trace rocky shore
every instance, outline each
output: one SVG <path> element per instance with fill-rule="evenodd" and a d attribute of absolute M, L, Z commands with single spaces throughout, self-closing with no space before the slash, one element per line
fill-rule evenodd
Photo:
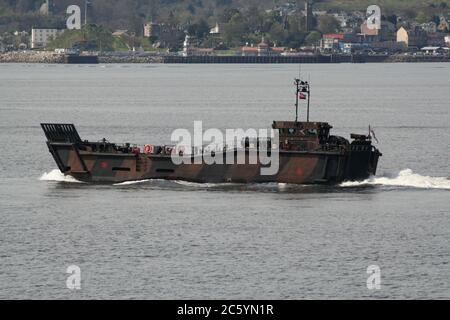
<path fill-rule="evenodd" d="M 31 51 L 16 51 L 12 52 L 0 53 L 0 63 L 65 63 L 64 55 L 53 53 L 55 52 L 47 52 L 41 51 L 43 52 Z"/>
<path fill-rule="evenodd" d="M 242 61 L 237 63 L 256 62 L 251 60 L 251 56 L 246 60 L 241 57 L 227 56 L 219 57 L 209 56 L 211 57 L 194 56 L 190 57 L 172 56 L 165 56 L 146 52 L 133 54 L 121 53 L 103 53 L 98 56 L 98 62 L 104 64 L 116 63 L 118 64 L 139 63 L 143 64 L 158 63 L 219 63 L 232 62 L 240 57 Z M 340 58 L 347 58 L 343 56 L 333 56 L 335 57 L 323 60 L 312 59 L 299 61 L 295 63 L 328 63 L 351 62 L 369 63 L 384 62 L 392 63 L 435 62 L 450 62 L 450 55 L 442 56 L 432 56 L 394 55 L 381 57 L 368 55 L 370 56 L 357 56 L 360 58 L 354 61 L 351 58 L 345 59 Z M 0 63 L 47 63 L 54 64 L 67 62 L 65 55 L 56 53 L 49 51 L 17 51 L 13 52 L 0 53 Z M 260 59 L 259 63 L 270 63 L 275 61 L 266 61 Z M 255 57 L 259 59 L 265 57 Z M 286 61 L 293 63 L 296 61 Z M 273 59 L 278 59 L 274 56 Z"/>
<path fill-rule="evenodd" d="M 65 55 L 47 51 L 16 51 L 12 52 L 0 53 L 0 63 L 66 63 Z M 99 56 L 99 63 L 163 63 L 163 57 L 151 55 L 126 55 L 104 54 Z"/>
<path fill-rule="evenodd" d="M 424 62 L 450 62 L 450 55 L 435 56 L 429 55 L 416 56 L 410 55 L 393 55 L 388 57 L 385 61 L 385 62 L 392 63 L 405 63 Z"/>

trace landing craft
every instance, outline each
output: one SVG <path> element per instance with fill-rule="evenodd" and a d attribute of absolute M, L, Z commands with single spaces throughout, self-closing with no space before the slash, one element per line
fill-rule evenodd
<path fill-rule="evenodd" d="M 247 138 L 243 140 L 241 146 L 216 151 L 214 157 L 235 160 L 212 164 L 205 161 L 204 150 L 194 150 L 186 154 L 172 146 L 154 146 L 146 145 L 143 150 L 128 143 L 124 144 L 112 143 L 104 139 L 99 142 L 93 142 L 82 140 L 73 124 L 41 124 L 47 139 L 47 146 L 61 172 L 83 182 L 112 183 L 150 179 L 179 180 L 202 183 L 219 183 L 223 182 L 244 183 L 264 183 L 269 182 L 303 184 L 335 184 L 343 181 L 362 180 L 376 174 L 378 160 L 382 153 L 372 144 L 371 128 L 368 135 L 360 134 L 351 134 L 351 142 L 343 137 L 330 135 L 331 125 L 326 122 L 313 122 L 309 121 L 310 87 L 309 83 L 296 78 L 296 121 L 273 121 L 272 128 L 279 138 L 278 144 L 270 139 L 258 140 L 253 143 Z M 260 155 L 263 150 L 269 153 L 277 152 L 278 170 L 269 174 L 263 173 L 268 164 L 261 161 Z M 307 99 L 307 122 L 298 121 L 298 109 L 299 99 Z M 173 159 L 174 153 L 181 157 L 191 157 L 191 161 L 176 163 Z M 244 163 L 237 161 L 241 154 L 244 158 Z"/>

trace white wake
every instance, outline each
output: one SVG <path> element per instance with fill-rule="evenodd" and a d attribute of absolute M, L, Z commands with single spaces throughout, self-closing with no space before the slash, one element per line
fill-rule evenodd
<path fill-rule="evenodd" d="M 144 180 L 127 181 L 125 181 L 125 182 L 113 184 L 115 186 L 124 186 L 131 185 L 140 184 L 152 181 L 153 180 L 147 179 Z"/>
<path fill-rule="evenodd" d="M 419 174 L 415 173 L 410 169 L 406 169 L 399 172 L 397 176 L 389 177 L 372 177 L 368 179 L 363 181 L 349 182 L 345 182 L 340 185 L 342 187 L 354 187 L 372 185 L 390 186 L 405 187 L 415 188 L 432 189 L 450 189 L 450 180 L 445 177 L 439 177 L 423 176 Z"/>
<path fill-rule="evenodd" d="M 425 176 L 415 173 L 410 169 L 406 169 L 401 171 L 395 176 L 372 177 L 363 181 L 350 181 L 341 183 L 339 187 L 358 187 L 371 185 L 415 188 L 430 189 L 439 189 L 450 190 L 450 179 L 443 177 L 437 177 Z M 58 168 L 47 173 L 44 173 L 40 178 L 41 181 L 50 181 L 70 183 L 83 183 L 71 176 L 62 174 Z M 194 187 L 203 187 L 208 188 L 217 186 L 230 185 L 230 183 L 197 183 L 182 181 L 173 181 L 180 185 Z M 116 186 L 124 186 L 145 183 L 160 179 L 149 179 L 145 180 L 129 181 L 126 182 L 114 184 Z M 288 184 L 278 184 L 279 189 L 283 189 L 287 188 Z"/>
<path fill-rule="evenodd" d="M 71 176 L 65 175 L 59 170 L 55 169 L 48 173 L 45 173 L 41 176 L 39 180 L 44 181 L 67 182 L 65 183 L 83 183 Z"/>
<path fill-rule="evenodd" d="M 220 183 L 204 183 L 192 182 L 181 180 L 173 180 L 173 182 L 179 185 L 188 187 L 203 188 L 211 188 L 225 186 L 230 186 L 237 185 L 239 184 L 226 182 Z"/>

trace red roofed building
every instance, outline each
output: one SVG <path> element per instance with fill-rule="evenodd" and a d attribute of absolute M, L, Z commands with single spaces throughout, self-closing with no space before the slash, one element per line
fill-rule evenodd
<path fill-rule="evenodd" d="M 334 33 L 332 34 L 323 34 L 320 45 L 321 51 L 326 52 L 331 52 L 338 51 L 341 49 L 341 45 L 345 42 L 353 42 L 355 37 L 351 34 L 341 33 Z"/>
<path fill-rule="evenodd" d="M 268 56 L 279 55 L 285 51 L 285 48 L 281 47 L 270 47 L 265 41 L 264 37 L 263 36 L 261 41 L 256 47 L 252 46 L 244 46 L 239 49 L 237 53 L 238 54 L 244 56 Z"/>
<path fill-rule="evenodd" d="M 323 36 L 321 37 L 328 39 L 336 39 L 343 40 L 344 38 L 344 34 L 323 34 Z"/>
<path fill-rule="evenodd" d="M 395 26 L 391 22 L 385 21 L 381 21 L 381 28 L 379 29 L 373 28 L 368 26 L 366 21 L 361 26 L 361 32 L 359 35 L 361 39 L 361 42 L 369 43 L 371 42 L 384 41 L 393 40 L 395 32 Z"/>
<path fill-rule="evenodd" d="M 244 56 L 258 56 L 258 51 L 257 47 L 251 46 L 243 46 L 238 50 L 238 54 Z"/>

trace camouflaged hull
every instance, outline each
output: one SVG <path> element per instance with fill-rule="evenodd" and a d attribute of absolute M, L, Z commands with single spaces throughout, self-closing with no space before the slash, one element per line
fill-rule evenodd
<path fill-rule="evenodd" d="M 287 128 L 295 127 L 297 131 L 293 133 L 280 134 L 279 168 L 276 174 L 270 175 L 260 175 L 262 166 L 258 159 L 254 165 L 248 160 L 257 158 L 257 150 L 245 149 L 245 155 L 246 159 L 245 164 L 217 164 L 209 165 L 203 162 L 202 157 L 198 155 L 200 164 L 196 164 L 194 157 L 191 164 L 174 165 L 171 155 L 163 152 L 146 154 L 129 147 L 122 147 L 106 142 L 94 142 L 82 141 L 73 125 L 65 124 L 41 124 L 46 135 L 49 150 L 62 173 L 72 176 L 80 181 L 89 182 L 114 183 L 150 179 L 159 179 L 180 180 L 203 183 L 218 183 L 222 182 L 253 183 L 273 182 L 298 184 L 337 183 L 347 180 L 361 180 L 375 174 L 380 153 L 370 142 L 363 139 L 355 141 L 351 144 L 342 142 L 342 138 L 333 141 L 341 141 L 342 144 L 325 143 L 318 135 L 316 140 L 312 133 L 310 138 L 305 134 L 305 130 L 331 128 L 328 124 L 320 123 L 302 124 L 287 122 L 283 122 L 273 125 L 283 133 L 283 125 Z M 237 150 L 229 150 L 230 157 L 237 157 Z M 215 155 L 226 157 L 226 153 Z M 304 139 L 300 139 L 302 135 L 303 130 Z"/>

